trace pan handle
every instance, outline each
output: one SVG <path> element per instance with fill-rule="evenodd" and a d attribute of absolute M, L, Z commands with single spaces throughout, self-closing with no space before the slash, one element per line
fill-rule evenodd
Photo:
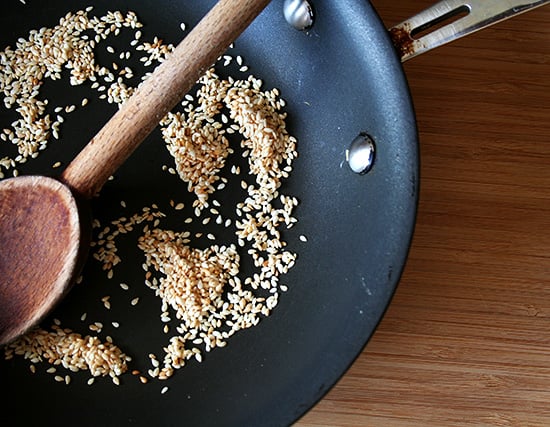
<path fill-rule="evenodd" d="M 398 51 L 402 62 L 427 51 L 511 17 L 548 3 L 550 0 L 442 0 L 411 18 L 393 27 L 389 30 L 392 40 Z"/>

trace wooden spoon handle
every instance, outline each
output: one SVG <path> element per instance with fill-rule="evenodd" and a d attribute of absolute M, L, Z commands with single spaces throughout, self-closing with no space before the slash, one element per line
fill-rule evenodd
<path fill-rule="evenodd" d="M 192 87 L 198 79 L 216 60 L 265 7 L 270 0 L 220 0 L 168 57 L 140 87 L 134 94 L 83 149 L 62 174 L 60 180 L 70 187 L 74 193 L 89 199 L 99 191 L 108 179 L 122 164 L 168 112 L 173 108 Z"/>

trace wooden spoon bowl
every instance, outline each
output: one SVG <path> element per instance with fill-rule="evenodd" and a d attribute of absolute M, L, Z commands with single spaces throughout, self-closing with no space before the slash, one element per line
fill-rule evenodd
<path fill-rule="evenodd" d="M 0 289 L 0 342 L 7 342 L 26 331 L 30 327 L 39 322 L 64 295 L 68 289 L 67 285 L 78 270 L 81 250 L 85 250 L 87 238 L 83 238 L 78 207 L 76 201 L 68 187 L 54 179 L 41 176 L 29 176 L 4 180 L 0 184 L 0 275 L 2 282 Z"/>

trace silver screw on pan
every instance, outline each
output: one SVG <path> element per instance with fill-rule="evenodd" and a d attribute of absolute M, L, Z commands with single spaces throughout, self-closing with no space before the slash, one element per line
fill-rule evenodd
<path fill-rule="evenodd" d="M 358 174 L 366 174 L 373 167 L 375 156 L 375 145 L 373 140 L 368 134 L 361 132 L 352 142 L 349 148 L 346 152 L 346 159 L 352 171 Z"/>
<path fill-rule="evenodd" d="M 299 30 L 308 30 L 313 24 L 313 20 L 314 16 L 313 9 L 309 1 L 305 0 L 285 0 L 283 6 L 283 11 L 286 21 L 295 28 Z"/>

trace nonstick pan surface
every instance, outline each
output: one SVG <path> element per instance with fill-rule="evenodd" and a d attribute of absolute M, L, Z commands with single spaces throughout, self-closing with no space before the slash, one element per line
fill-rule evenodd
<path fill-rule="evenodd" d="M 299 222 L 283 236 L 299 258 L 284 280 L 288 287 L 272 314 L 250 329 L 244 330 L 229 339 L 227 346 L 205 354 L 202 363 L 191 361 L 167 381 L 152 380 L 143 385 L 128 373 L 117 387 L 107 378 L 98 378 L 91 387 L 86 372 L 71 373 L 71 384 L 55 381 L 46 362 L 37 364 L 34 375 L 29 370 L 29 362 L 19 358 L 0 362 L 0 380 L 4 387 L 3 423 L 7 425 L 199 425 L 234 426 L 289 425 L 318 401 L 349 367 L 373 333 L 391 299 L 404 265 L 414 226 L 418 187 L 418 159 L 415 120 L 404 74 L 385 29 L 368 1 L 315 1 L 316 24 L 307 32 L 298 32 L 284 21 L 281 0 L 275 0 L 236 42 L 231 54 L 243 56 L 251 73 L 263 79 L 266 88 L 278 88 L 286 102 L 289 132 L 297 138 L 299 157 L 282 190 L 301 200 L 295 214 Z M 89 319 L 120 322 L 120 329 L 105 327 L 100 336 L 109 336 L 132 357 L 135 369 L 148 370 L 148 352 L 161 353 L 168 340 L 159 319 L 159 301 L 143 283 L 142 255 L 130 238 L 119 247 L 125 258 L 111 280 L 93 259 L 84 268 L 83 280 L 43 324 L 46 328 L 56 317 L 65 326 L 83 335 L 91 333 L 79 318 L 84 311 Z M 101 16 L 108 10 L 135 11 L 143 25 L 144 38 L 157 36 L 175 45 L 183 36 L 180 22 L 191 28 L 215 2 L 209 1 L 54 1 L 42 2 L 28 0 L 26 5 L 16 1 L 4 5 L 0 34 L 2 47 L 12 46 L 32 29 L 54 26 L 64 14 L 94 5 L 92 13 Z M 154 203 L 169 212 L 168 200 L 181 200 L 189 207 L 194 197 L 185 194 L 185 184 L 161 168 L 172 161 L 156 130 L 123 166 L 93 202 L 94 216 L 104 223 Z M 91 97 L 90 105 L 71 114 L 58 140 L 36 158 L 17 168 L 20 174 L 56 174 L 51 165 L 60 160 L 65 166 L 115 111 L 116 107 Z M 346 165 L 346 149 L 360 132 L 367 132 L 377 144 L 374 167 L 366 175 L 357 175 Z M 60 81 L 43 86 L 51 105 L 70 105 L 92 92 L 89 85 L 71 87 L 66 76 Z M 99 300 L 109 293 L 113 300 L 130 299 L 117 285 L 124 281 L 132 284 L 133 296 L 141 297 L 137 308 L 127 303 L 107 312 Z M 230 205 L 239 182 L 216 197 Z M 11 111 L 3 109 L 1 118 L 4 128 L 14 119 Z M 2 141 L 0 157 L 14 150 Z M 167 218 L 166 227 L 178 227 L 178 221 Z M 191 231 L 207 232 L 202 225 L 193 225 Z M 242 162 L 236 154 L 227 164 Z"/>

